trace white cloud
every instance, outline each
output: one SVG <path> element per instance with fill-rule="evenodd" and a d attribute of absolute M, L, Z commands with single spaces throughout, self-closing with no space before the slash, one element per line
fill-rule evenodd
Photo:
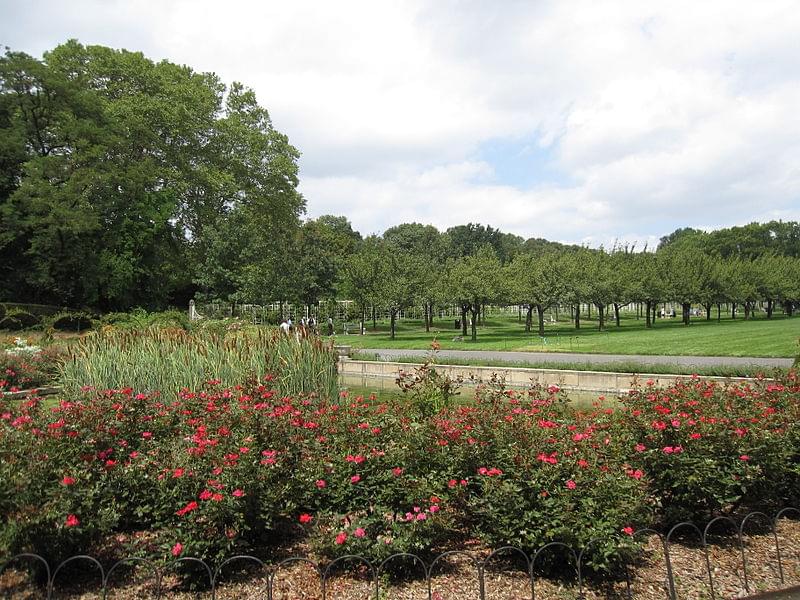
<path fill-rule="evenodd" d="M 608 244 L 615 239 L 652 241 L 680 226 L 719 226 L 775 218 L 800 220 L 800 119 L 795 115 L 800 97 L 800 11 L 789 0 L 752 3 L 607 1 L 484 2 L 270 2 L 150 1 L 122 2 L 44 0 L 24 6 L 0 0 L 0 41 L 37 55 L 67 38 L 143 50 L 148 56 L 181 62 L 254 87 L 278 126 L 302 152 L 301 175 L 310 215 L 344 214 L 364 233 L 381 231 L 403 220 L 429 222 L 441 228 L 469 221 L 486 223 L 523 236 Z M 503 169 L 481 157 L 481 144 L 498 140 L 547 148 L 561 182 L 524 183 L 504 178 Z"/>

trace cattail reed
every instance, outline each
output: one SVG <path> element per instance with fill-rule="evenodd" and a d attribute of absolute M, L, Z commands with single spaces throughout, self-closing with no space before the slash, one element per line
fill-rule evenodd
<path fill-rule="evenodd" d="M 275 379 L 272 385 L 283 395 L 315 394 L 332 398 L 337 392 L 336 354 L 331 345 L 315 338 L 299 340 L 276 332 L 229 332 L 223 335 L 212 332 L 186 332 L 180 329 L 151 329 L 100 332 L 87 336 L 70 349 L 71 359 L 64 362 L 59 376 L 66 392 L 75 393 L 84 385 L 100 389 L 117 389 L 131 386 L 135 391 L 146 393 L 157 391 L 168 397 L 184 388 L 197 389 L 210 379 L 219 379 L 224 385 L 231 386 L 273 375 Z"/>

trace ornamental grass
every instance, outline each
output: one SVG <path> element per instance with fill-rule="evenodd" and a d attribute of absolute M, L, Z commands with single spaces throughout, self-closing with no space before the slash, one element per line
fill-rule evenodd
<path fill-rule="evenodd" d="M 109 330 L 91 333 L 69 348 L 69 353 L 60 370 L 60 381 L 67 395 L 74 395 L 88 387 L 96 389 L 119 389 L 132 386 L 137 393 L 159 392 L 166 397 L 174 397 L 183 389 L 199 389 L 206 381 L 215 380 L 231 386 L 250 381 L 258 382 L 269 374 L 275 381 L 271 384 L 280 394 L 294 396 L 314 393 L 327 397 L 337 393 L 336 355 L 331 345 L 315 337 L 299 338 L 283 335 L 275 331 L 204 331 L 189 332 L 175 328 L 147 328 L 139 330 Z"/>

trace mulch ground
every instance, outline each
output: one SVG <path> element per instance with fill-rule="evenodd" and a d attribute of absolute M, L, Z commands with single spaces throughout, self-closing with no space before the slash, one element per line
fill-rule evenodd
<path fill-rule="evenodd" d="M 769 590 L 778 590 L 800 585 L 800 521 L 781 520 L 777 533 L 780 544 L 783 578 L 781 582 L 774 537 L 771 533 L 755 532 L 744 536 L 744 562 L 735 536 L 725 534 L 724 527 L 719 526 L 719 535 L 710 536 L 708 552 L 716 598 L 741 598 Z M 583 598 L 589 600 L 635 598 L 650 600 L 669 598 L 666 563 L 660 539 L 654 534 L 646 538 L 640 560 L 629 569 L 629 577 L 621 576 L 616 580 L 589 577 L 582 584 Z M 581 589 L 575 576 L 569 578 L 535 577 L 533 590 L 523 562 L 514 561 L 510 553 L 496 556 L 485 564 L 484 593 L 487 599 L 531 599 L 535 592 L 535 598 L 578 599 Z M 477 563 L 488 556 L 489 550 L 468 543 L 459 553 L 446 556 L 437 561 L 430 578 L 432 600 L 464 600 L 481 598 Z M 674 540 L 670 547 L 670 559 L 677 597 L 698 600 L 712 597 L 703 547 L 695 534 Z M 284 564 L 276 570 L 272 597 L 276 600 L 310 600 L 323 598 L 320 575 L 312 564 L 298 561 Z M 345 600 L 375 598 L 375 585 L 369 568 L 349 563 L 350 567 L 332 572 L 327 580 L 325 598 Z M 378 583 L 380 599 L 423 600 L 428 598 L 428 584 L 421 566 L 409 562 L 394 571 L 392 578 L 381 576 Z M 268 571 L 255 565 L 227 575 L 216 590 L 216 598 L 243 600 L 267 599 Z M 124 600 L 156 597 L 155 578 L 142 567 L 109 581 L 107 597 Z M 31 600 L 46 597 L 46 590 L 31 583 L 25 570 L 11 566 L 0 575 L 0 592 L 3 598 Z M 57 579 L 53 597 L 75 600 L 103 598 L 99 577 L 96 571 L 84 580 L 77 575 Z M 162 581 L 162 598 L 181 600 L 211 599 L 212 590 L 189 590 L 174 576 L 166 575 Z M 303 556 L 308 551 L 301 543 L 280 549 L 280 556 Z M 745 589 L 745 561 L 750 592 Z"/>

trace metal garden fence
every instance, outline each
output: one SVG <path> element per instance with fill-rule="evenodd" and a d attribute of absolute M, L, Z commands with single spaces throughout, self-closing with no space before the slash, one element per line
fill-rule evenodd
<path fill-rule="evenodd" d="M 44 582 L 39 589 L 42 598 L 51 599 L 64 587 L 71 587 L 63 581 L 68 565 L 80 562 L 88 563 L 96 572 L 95 584 L 86 583 L 88 590 L 104 600 L 117 589 L 111 576 L 128 565 L 137 565 L 147 568 L 153 582 L 151 597 L 157 599 L 166 597 L 163 585 L 165 576 L 176 573 L 180 566 L 194 565 L 203 575 L 205 596 L 215 600 L 223 589 L 225 569 L 245 565 L 258 568 L 263 572 L 266 582 L 261 591 L 249 596 L 271 600 L 281 595 L 275 589 L 281 582 L 282 570 L 292 565 L 302 564 L 309 567 L 318 581 L 321 600 L 327 600 L 331 595 L 331 580 L 347 565 L 359 565 L 369 587 L 368 597 L 378 600 L 388 593 L 382 575 L 390 572 L 393 564 L 400 561 L 416 565 L 428 599 L 433 600 L 439 596 L 433 589 L 433 581 L 444 562 L 453 557 L 460 557 L 471 564 L 477 585 L 477 599 L 487 600 L 487 574 L 493 561 L 516 556 L 517 568 L 529 581 L 529 591 L 524 594 L 534 600 L 542 596 L 537 590 L 537 582 L 543 579 L 534 571 L 548 552 L 559 551 L 566 560 L 562 570 L 570 572 L 576 585 L 576 598 L 583 598 L 585 590 L 586 558 L 593 545 L 600 540 L 593 540 L 579 550 L 561 542 L 551 542 L 531 553 L 517 547 L 507 546 L 496 549 L 483 558 L 474 553 L 460 550 L 441 553 L 427 563 L 418 555 L 406 553 L 394 554 L 376 565 L 360 555 L 342 556 L 328 563 L 320 563 L 305 557 L 290 557 L 271 565 L 252 555 L 239 555 L 230 557 L 214 568 L 204 560 L 194 557 L 180 557 L 160 569 L 155 561 L 142 558 L 124 558 L 115 562 L 106 570 L 96 558 L 86 555 L 76 555 L 63 560 L 52 569 L 47 560 L 38 554 L 26 553 L 16 555 L 0 562 L 0 576 L 11 565 L 38 564 L 45 574 Z M 678 582 L 687 575 L 673 564 L 672 548 L 676 538 L 681 537 L 684 543 L 692 541 L 702 550 L 705 583 L 702 595 L 714 599 L 723 597 L 716 583 L 722 574 L 714 565 L 710 551 L 714 546 L 708 542 L 713 530 L 723 526 L 733 533 L 726 538 L 725 545 L 734 544 L 738 559 L 735 571 L 743 593 L 750 594 L 755 591 L 752 569 L 757 564 L 752 559 L 748 560 L 746 526 L 761 521 L 761 531 L 767 531 L 774 544 L 771 567 L 776 568 L 781 589 L 787 585 L 786 569 L 787 563 L 778 533 L 780 519 L 800 518 L 800 509 L 789 506 L 772 517 L 763 512 L 750 512 L 738 523 L 731 518 L 723 516 L 713 519 L 702 529 L 692 522 L 678 523 L 665 534 L 649 528 L 638 530 L 633 535 L 634 539 L 655 536 L 663 559 L 663 597 L 669 600 L 680 599 Z M 624 597 L 632 600 L 637 597 L 629 565 L 624 565 Z M 791 590 L 786 597 L 800 597 L 800 587 Z M 800 563 L 800 556 L 794 556 L 794 563 Z"/>

